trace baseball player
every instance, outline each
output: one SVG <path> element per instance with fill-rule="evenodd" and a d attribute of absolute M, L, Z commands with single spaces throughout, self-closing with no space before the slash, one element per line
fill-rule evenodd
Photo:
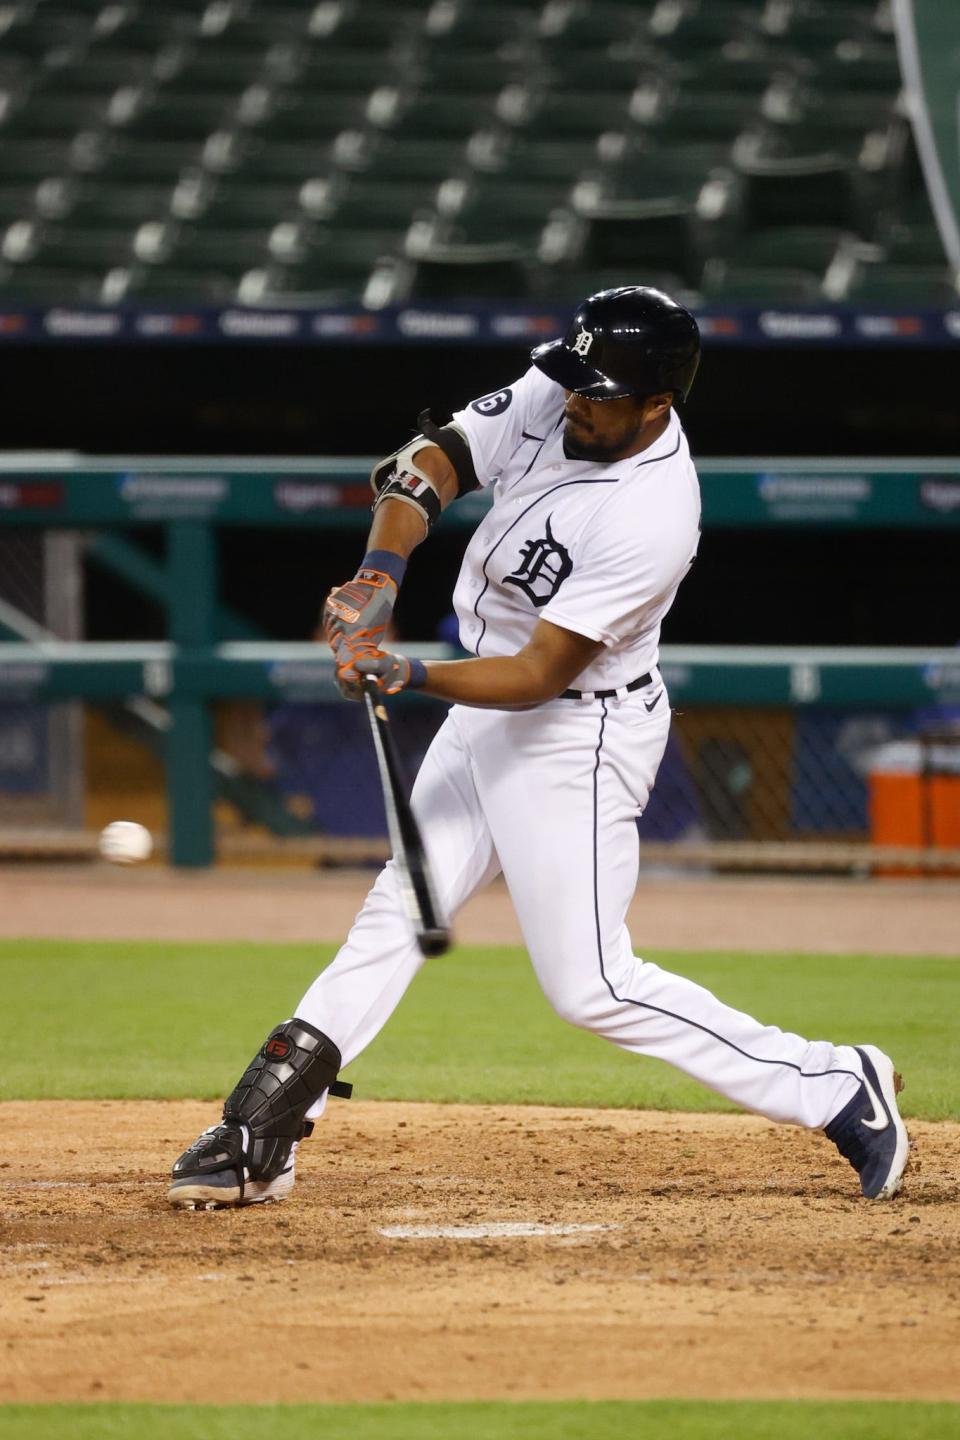
<path fill-rule="evenodd" d="M 675 404 L 686 400 L 699 363 L 699 334 L 692 315 L 659 291 L 633 286 L 599 292 L 582 303 L 565 338 L 535 348 L 531 366 L 517 382 L 470 403 L 443 426 L 421 415 L 422 433 L 372 470 L 376 497 L 368 551 L 356 576 L 328 596 L 323 615 L 343 694 L 358 699 L 366 675 L 387 695 L 411 687 L 453 703 L 416 778 L 412 801 L 430 856 L 440 905 L 450 916 L 500 872 L 506 880 L 539 983 L 560 1016 L 632 1052 L 660 1057 L 737 1104 L 775 1120 L 823 1129 L 859 1174 L 863 1195 L 883 1199 L 898 1190 L 910 1147 L 895 1099 L 901 1083 L 889 1058 L 877 1048 L 805 1040 L 732 1009 L 701 987 L 636 956 L 624 921 L 639 873 L 636 819 L 646 806 L 667 741 L 671 707 L 657 664 L 661 622 L 696 554 L 700 524 L 699 486 Z M 169 1199 L 178 1206 L 235 1206 L 282 1198 L 293 1186 L 296 1149 L 341 1083 L 336 1077 L 380 1032 L 422 963 L 392 862 L 379 875 L 342 949 L 304 995 L 294 1017 L 273 1030 L 226 1101 L 221 1122 L 203 1133 L 175 1163 Z M 480 485 L 492 489 L 493 503 L 467 548 L 453 598 L 468 659 L 425 664 L 381 648 L 409 556 L 446 506 Z"/>

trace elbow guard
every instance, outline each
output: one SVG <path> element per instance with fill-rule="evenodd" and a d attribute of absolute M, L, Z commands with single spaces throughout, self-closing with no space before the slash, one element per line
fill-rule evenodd
<path fill-rule="evenodd" d="M 478 488 L 480 484 L 474 467 L 467 437 L 460 427 L 450 422 L 441 426 L 433 418 L 428 408 L 417 417 L 424 437 L 443 451 L 455 470 L 458 481 L 458 498 Z"/>
<path fill-rule="evenodd" d="M 440 497 L 431 479 L 414 461 L 415 454 L 433 441 L 424 435 L 418 435 L 405 446 L 374 465 L 370 478 L 375 497 L 373 511 L 387 498 L 401 500 L 417 508 L 428 532 L 441 513 Z"/>

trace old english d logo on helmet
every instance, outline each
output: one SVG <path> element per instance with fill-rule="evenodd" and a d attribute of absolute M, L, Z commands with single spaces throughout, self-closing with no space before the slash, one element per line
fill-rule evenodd
<path fill-rule="evenodd" d="M 597 292 L 581 304 L 564 338 L 537 346 L 531 353 L 532 362 L 553 381 L 592 400 L 610 400 L 632 395 L 641 397 L 668 392 L 680 400 L 687 397 L 699 364 L 700 348 L 699 330 L 692 314 L 664 293 L 649 287 L 629 286 Z"/>

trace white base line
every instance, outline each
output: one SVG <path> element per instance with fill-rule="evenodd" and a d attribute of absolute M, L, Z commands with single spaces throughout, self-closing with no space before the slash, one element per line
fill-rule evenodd
<path fill-rule="evenodd" d="M 593 1224 L 549 1224 L 534 1222 L 489 1222 L 471 1225 L 435 1225 L 378 1227 L 378 1233 L 387 1238 L 408 1239 L 431 1239 L 444 1238 L 458 1240 L 552 1236 L 559 1236 L 622 1229 L 620 1225 L 599 1223 Z"/>

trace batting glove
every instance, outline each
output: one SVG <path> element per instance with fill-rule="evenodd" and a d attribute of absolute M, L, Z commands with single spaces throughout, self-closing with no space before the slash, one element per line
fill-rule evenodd
<path fill-rule="evenodd" d="M 353 579 L 344 585 L 333 589 L 327 597 L 323 608 L 322 625 L 328 643 L 333 647 L 342 639 L 353 645 L 376 649 L 384 637 L 391 620 L 398 593 L 397 583 L 388 573 L 371 568 L 361 568 Z"/>
<path fill-rule="evenodd" d="M 426 668 L 422 661 L 391 652 L 378 652 L 358 656 L 354 663 L 355 672 L 363 679 L 371 677 L 376 680 L 378 690 L 381 694 L 392 695 L 409 688 L 421 688 L 426 682 Z"/>

